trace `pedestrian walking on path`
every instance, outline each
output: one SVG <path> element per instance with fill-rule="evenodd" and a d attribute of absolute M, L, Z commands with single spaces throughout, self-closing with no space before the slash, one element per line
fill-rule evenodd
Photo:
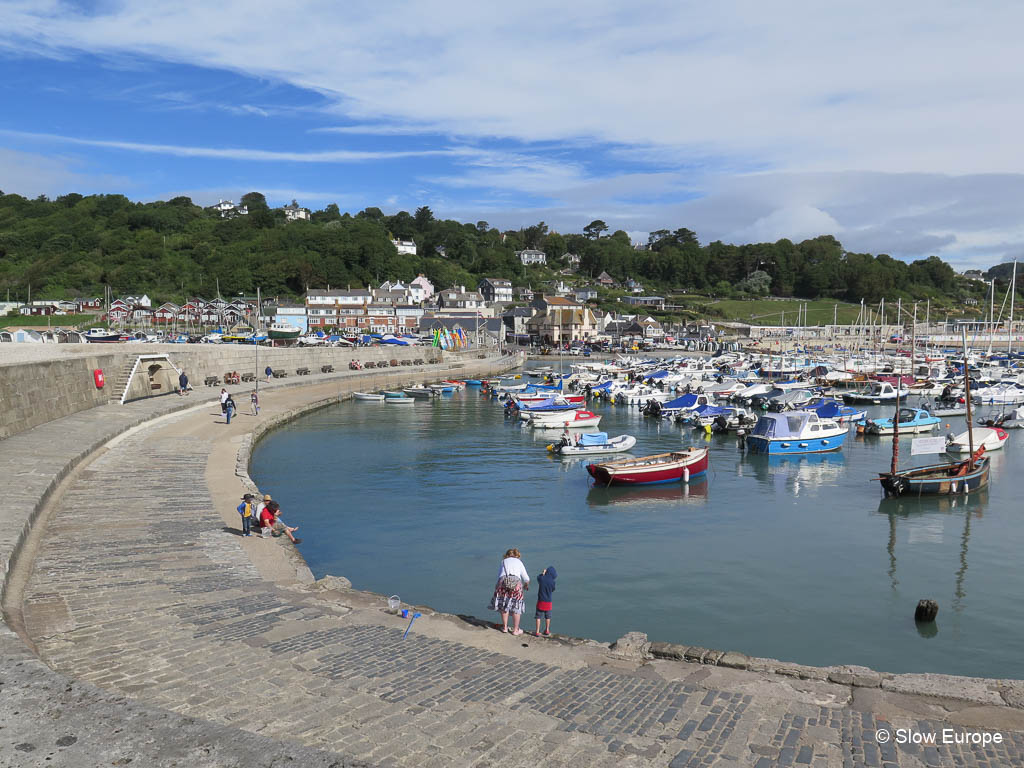
<path fill-rule="evenodd" d="M 220 402 L 222 410 L 222 413 L 226 413 L 226 405 L 227 401 L 230 396 L 226 389 L 222 387 L 220 394 Z"/>
<path fill-rule="evenodd" d="M 535 636 L 541 637 L 541 620 L 545 619 L 545 629 L 542 636 L 550 637 L 550 631 L 552 604 L 552 594 L 555 590 L 555 582 L 558 574 L 553 566 L 549 566 L 537 577 L 538 593 L 535 615 L 536 625 Z"/>
<path fill-rule="evenodd" d="M 270 381 L 273 375 L 273 371 L 272 366 L 268 365 L 265 370 L 265 374 L 268 382 Z"/>
<path fill-rule="evenodd" d="M 529 589 L 530 576 L 521 560 L 521 554 L 517 548 L 507 550 L 502 561 L 494 591 L 488 608 L 501 614 L 504 632 L 510 632 L 508 625 L 509 614 L 513 615 L 513 627 L 511 634 L 520 636 L 523 632 L 519 625 L 525 605 L 524 591 Z"/>
<path fill-rule="evenodd" d="M 252 494 L 247 493 L 242 498 L 242 503 L 238 505 L 237 510 L 241 516 L 242 522 L 242 536 L 251 536 L 251 526 L 253 518 L 253 502 L 256 497 Z"/>
<path fill-rule="evenodd" d="M 255 416 L 259 416 L 259 402 L 258 393 L 254 390 L 251 394 L 250 399 L 251 411 L 251 415 Z"/>
<path fill-rule="evenodd" d="M 189 393 L 190 389 L 188 377 L 183 369 L 179 375 L 179 396 L 184 395 Z"/>
<path fill-rule="evenodd" d="M 236 409 L 235 403 L 229 394 L 223 405 L 224 407 L 224 412 L 226 416 L 226 423 L 230 424 L 231 419 Z"/>

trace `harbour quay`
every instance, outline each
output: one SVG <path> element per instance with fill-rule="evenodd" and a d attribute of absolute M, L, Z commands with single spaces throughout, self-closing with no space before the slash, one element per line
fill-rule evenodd
<path fill-rule="evenodd" d="M 190 765 L 674 766 L 1020 765 L 1024 760 L 1024 682 L 923 674 L 890 675 L 859 667 L 812 667 L 646 638 L 624 626 L 617 642 L 503 636 L 479 618 L 436 613 L 426 606 L 400 606 L 423 614 L 414 624 L 389 610 L 387 596 L 352 590 L 344 573 L 316 581 L 288 540 L 238 537 L 237 499 L 254 490 L 246 468 L 254 437 L 295 416 L 360 391 L 449 378 L 494 376 L 523 362 L 521 356 L 453 356 L 410 369 L 318 372 L 260 383 L 262 415 L 223 422 L 214 389 L 88 407 L 23 429 L 0 441 L 0 479 L 5 495 L 0 551 L 4 563 L 0 764 L 13 766 Z M 250 385 L 227 385 L 240 402 Z"/>

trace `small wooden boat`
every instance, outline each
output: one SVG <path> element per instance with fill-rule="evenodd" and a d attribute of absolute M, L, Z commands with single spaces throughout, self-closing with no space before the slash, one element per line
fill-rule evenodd
<path fill-rule="evenodd" d="M 987 456 L 973 461 L 967 460 L 951 464 L 945 463 L 914 468 L 892 473 L 879 473 L 879 479 L 886 496 L 910 496 L 933 495 L 966 494 L 986 487 L 988 483 L 990 461 Z"/>
<path fill-rule="evenodd" d="M 401 391 L 386 391 L 385 389 L 382 393 L 386 399 L 399 398 L 403 398 L 407 396 Z"/>
<path fill-rule="evenodd" d="M 688 482 L 697 476 L 703 475 L 708 470 L 708 449 L 692 447 L 685 450 L 632 459 L 627 459 L 611 462 L 588 464 L 587 471 L 598 483 L 628 485 L 635 485 L 676 482 L 681 480 Z"/>
<path fill-rule="evenodd" d="M 412 405 L 415 403 L 415 399 L 410 397 L 406 397 L 388 397 L 384 399 L 385 404 L 396 405 Z"/>
<path fill-rule="evenodd" d="M 600 432 L 571 436 L 565 435 L 557 442 L 547 446 L 547 451 L 564 456 L 581 456 L 624 452 L 630 450 L 636 443 L 636 438 L 630 435 L 621 435 L 610 439 L 606 433 Z"/>
<path fill-rule="evenodd" d="M 353 392 L 353 396 L 355 400 L 366 401 L 372 401 L 381 402 L 386 399 L 383 394 L 375 393 Z"/>

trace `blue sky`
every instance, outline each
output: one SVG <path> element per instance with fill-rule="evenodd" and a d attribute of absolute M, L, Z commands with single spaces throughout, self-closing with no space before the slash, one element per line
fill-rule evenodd
<path fill-rule="evenodd" d="M 114 1 L 0 0 L 0 189 L 27 195 L 117 191 L 140 201 L 187 195 L 203 205 L 257 190 L 278 206 L 294 199 L 315 210 L 333 202 L 352 213 L 373 204 L 388 212 L 428 205 L 440 216 L 512 228 L 544 221 L 559 231 L 578 231 L 596 217 L 643 240 L 650 229 L 690 227 L 703 241 L 743 242 L 835 234 L 848 249 L 916 259 L 935 253 L 963 268 L 1010 260 L 1024 252 L 1024 158 L 1016 130 L 1024 111 L 1019 89 L 1024 67 L 1016 39 L 1024 11 L 1005 3 L 810 4 L 649 2 L 633 8 L 602 0 L 579 6 L 524 2 L 503 9 L 459 0 L 381 3 L 296 0 L 289 4 L 228 0 L 214 4 L 187 0 L 163 8 Z"/>

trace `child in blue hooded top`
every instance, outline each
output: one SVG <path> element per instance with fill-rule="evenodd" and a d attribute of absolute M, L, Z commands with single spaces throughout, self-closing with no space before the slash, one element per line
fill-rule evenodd
<path fill-rule="evenodd" d="M 538 589 L 538 594 L 535 617 L 536 621 L 536 627 L 535 636 L 541 636 L 541 620 L 545 619 L 545 630 L 543 635 L 547 637 L 551 635 L 550 628 L 552 605 L 552 594 L 555 590 L 555 585 L 557 574 L 554 566 L 549 566 L 537 577 Z"/>

